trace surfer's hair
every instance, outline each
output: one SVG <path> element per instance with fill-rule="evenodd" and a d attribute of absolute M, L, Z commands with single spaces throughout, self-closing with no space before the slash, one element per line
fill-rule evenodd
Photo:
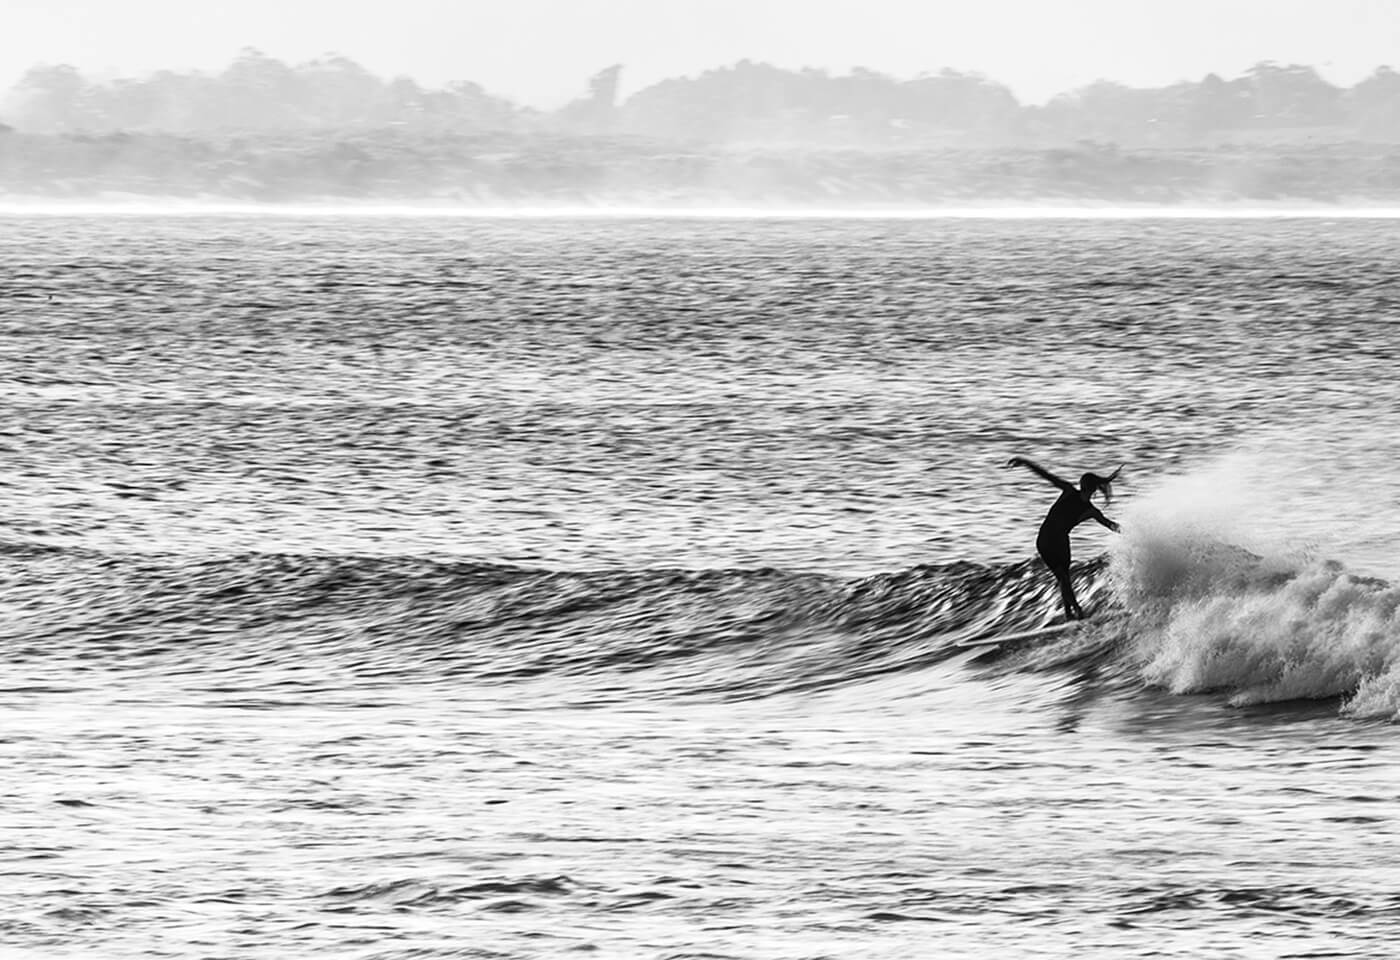
<path fill-rule="evenodd" d="M 1106 503 L 1112 502 L 1112 483 L 1118 476 L 1122 469 L 1121 465 L 1111 474 L 1106 477 L 1090 472 L 1082 475 L 1080 482 L 1080 490 L 1087 498 L 1092 496 L 1097 492 L 1102 492 Z"/>

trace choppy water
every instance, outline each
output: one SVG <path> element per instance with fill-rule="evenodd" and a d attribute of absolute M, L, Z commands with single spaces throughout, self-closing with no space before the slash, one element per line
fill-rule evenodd
<path fill-rule="evenodd" d="M 1395 719 L 1400 712 L 1400 404 L 1395 220 L 532 220 L 389 217 L 9 217 L 0 219 L 0 392 L 5 508 L 0 536 L 0 759 L 0 943 L 15 957 L 506 957 L 1311 956 L 1389 956 L 1400 926 Z M 1089 524 L 1075 534 L 1088 629 L 1008 651 L 965 649 L 958 642 L 1055 620 L 1054 592 L 1031 546 L 1054 489 L 1002 463 L 1018 453 L 1068 474 L 1129 464 L 1112 508 L 1123 537 Z"/>

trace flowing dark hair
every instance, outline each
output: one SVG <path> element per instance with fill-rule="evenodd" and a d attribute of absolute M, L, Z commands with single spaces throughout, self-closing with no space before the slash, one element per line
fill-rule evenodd
<path fill-rule="evenodd" d="M 1091 472 L 1082 475 L 1080 483 L 1081 492 L 1090 499 L 1096 492 L 1102 492 L 1106 504 L 1111 503 L 1113 494 L 1111 485 L 1121 472 L 1124 466 L 1120 465 L 1113 473 L 1105 477 Z"/>

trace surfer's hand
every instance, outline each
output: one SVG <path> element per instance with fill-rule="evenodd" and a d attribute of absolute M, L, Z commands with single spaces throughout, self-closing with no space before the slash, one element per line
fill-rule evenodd
<path fill-rule="evenodd" d="M 1004 466 L 1009 467 L 1015 467 L 1024 465 L 1024 459 L 1018 456 L 1009 459 Z"/>
<path fill-rule="evenodd" d="M 1111 530 L 1116 533 L 1120 533 L 1121 529 L 1120 525 L 1116 522 L 1110 521 L 1108 525 Z"/>

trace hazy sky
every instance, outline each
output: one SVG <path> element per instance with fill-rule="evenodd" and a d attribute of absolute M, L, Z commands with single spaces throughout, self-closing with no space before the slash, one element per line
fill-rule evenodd
<path fill-rule="evenodd" d="M 497 93 L 540 106 L 555 106 L 584 92 L 587 76 L 612 63 L 624 64 L 624 94 L 667 76 L 691 74 L 747 57 L 788 67 L 815 66 L 842 72 L 857 64 L 903 77 L 946 67 L 979 70 L 1011 86 L 1018 96 L 1032 103 L 1103 77 L 1136 85 L 1158 85 L 1215 72 L 1233 76 L 1261 59 L 1312 64 L 1335 82 L 1351 84 L 1379 65 L 1400 62 L 1400 0 L 857 0 L 228 0 L 0 0 L 0 84 L 6 87 L 34 63 L 69 63 L 97 76 L 140 75 L 158 68 L 219 69 L 247 45 L 294 64 L 336 51 L 383 75 L 406 74 L 428 85 L 471 79 Z"/>

